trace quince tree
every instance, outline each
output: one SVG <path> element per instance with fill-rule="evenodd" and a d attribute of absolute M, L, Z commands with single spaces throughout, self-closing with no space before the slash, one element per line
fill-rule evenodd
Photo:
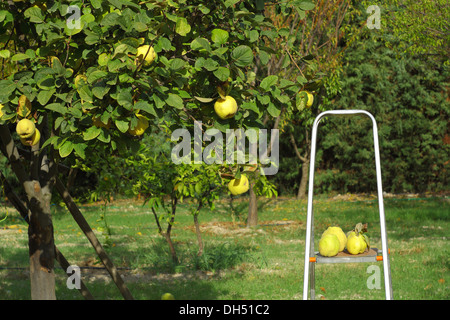
<path fill-rule="evenodd" d="M 272 44 L 283 37 L 284 30 L 278 30 L 271 19 L 264 13 L 267 8 L 275 8 L 287 17 L 292 10 L 302 15 L 315 6 L 310 1 L 296 0 L 279 1 L 201 0 L 126 0 L 52 1 L 0 1 L 0 101 L 1 105 L 0 132 L 0 148 L 18 179 L 26 194 L 26 204 L 29 211 L 29 239 L 31 291 L 31 299 L 56 299 L 54 270 L 55 250 L 52 219 L 50 207 L 55 185 L 61 194 L 61 165 L 70 166 L 81 162 L 88 165 L 105 155 L 119 155 L 138 151 L 143 135 L 164 124 L 170 130 L 182 127 L 193 129 L 195 120 L 201 121 L 203 128 L 213 127 L 224 132 L 228 129 L 241 128 L 264 128 L 263 118 L 278 116 L 283 106 L 293 108 L 296 94 L 304 86 L 306 79 L 300 76 L 293 80 L 284 80 L 282 76 L 260 77 L 272 57 L 280 55 L 284 48 Z M 30 142 L 31 149 L 22 149 L 15 127 L 23 116 L 34 124 L 40 135 L 38 143 Z M 235 98 L 238 108 L 233 118 L 221 119 L 214 111 L 214 104 L 222 94 Z M 23 100 L 26 104 L 25 112 L 17 112 Z M 237 172 L 241 169 L 237 165 L 233 172 Z M 256 62 L 261 68 L 255 69 Z"/>

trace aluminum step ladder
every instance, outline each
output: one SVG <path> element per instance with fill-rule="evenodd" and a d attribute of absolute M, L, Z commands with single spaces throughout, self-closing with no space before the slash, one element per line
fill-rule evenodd
<path fill-rule="evenodd" d="M 393 299 L 389 255 L 386 232 L 382 185 L 380 161 L 377 124 L 375 118 L 368 112 L 364 110 L 331 110 L 323 112 L 317 116 L 314 122 L 312 130 L 311 153 L 309 175 L 309 182 L 306 231 L 304 271 L 303 296 L 304 301 L 308 299 L 308 290 L 310 293 L 310 299 L 315 299 L 315 263 L 345 263 L 374 262 L 383 261 L 385 295 L 387 300 Z M 380 221 L 382 249 L 372 248 L 369 252 L 355 256 L 341 253 L 334 257 L 323 257 L 319 253 L 314 251 L 314 233 L 313 200 L 314 176 L 317 136 L 317 131 L 320 120 L 329 115 L 365 115 L 371 119 L 373 124 L 373 131 L 375 160 L 377 180 L 378 202 Z"/>

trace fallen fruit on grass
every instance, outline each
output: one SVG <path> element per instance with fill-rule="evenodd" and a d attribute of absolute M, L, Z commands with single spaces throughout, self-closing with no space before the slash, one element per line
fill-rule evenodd
<path fill-rule="evenodd" d="M 16 130 L 20 138 L 25 139 L 32 137 L 35 132 L 36 128 L 34 122 L 28 119 L 22 119 L 17 123 Z"/>
<path fill-rule="evenodd" d="M 248 191 L 249 189 L 249 183 L 248 178 L 244 175 L 241 174 L 240 179 L 233 179 L 229 182 L 228 187 L 229 191 L 234 195 L 237 195 L 242 194 Z"/>
<path fill-rule="evenodd" d="M 340 244 L 339 248 L 339 252 L 343 251 L 345 249 L 347 242 L 347 237 L 341 228 L 336 226 L 332 226 L 334 227 L 328 227 L 324 232 L 322 235 L 322 237 L 325 235 L 329 234 L 333 234 L 337 236 L 339 240 Z"/>
<path fill-rule="evenodd" d="M 174 296 L 170 293 L 165 293 L 161 296 L 161 300 L 175 300 Z"/>
<path fill-rule="evenodd" d="M 369 240 L 368 236 L 364 234 L 367 230 L 367 225 L 363 225 L 362 223 L 358 223 L 355 227 L 356 228 L 348 233 L 347 244 L 347 250 L 349 253 L 354 255 L 363 253 L 367 249 L 370 247 Z"/>
<path fill-rule="evenodd" d="M 338 237 L 334 234 L 326 234 L 320 239 L 319 244 L 319 253 L 323 256 L 327 257 L 331 257 L 337 255 L 339 251 L 340 242 L 339 241 Z"/>
<path fill-rule="evenodd" d="M 236 102 L 234 98 L 230 96 L 226 96 L 225 98 L 226 99 L 220 98 L 216 101 L 214 105 L 214 109 L 217 115 L 222 119 L 228 119 L 234 117 L 237 111 L 238 107 Z"/>

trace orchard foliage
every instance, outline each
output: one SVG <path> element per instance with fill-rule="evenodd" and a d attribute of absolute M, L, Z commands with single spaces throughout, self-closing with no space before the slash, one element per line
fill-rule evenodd
<path fill-rule="evenodd" d="M 403 53 L 398 60 L 398 52 L 384 46 L 383 38 L 372 32 L 366 32 L 362 42 L 347 54 L 344 68 L 345 76 L 342 81 L 342 94 L 334 100 L 337 108 L 365 109 L 376 116 L 379 129 L 381 160 L 384 191 L 398 193 L 407 192 L 434 192 L 448 189 L 448 158 L 450 151 L 448 140 L 448 123 L 450 108 L 448 82 L 450 75 L 448 67 L 443 66 L 432 68 L 423 61 L 416 59 L 408 53 Z M 323 149 L 321 156 L 322 170 L 317 178 L 322 192 L 334 191 L 345 192 L 369 192 L 376 189 L 376 184 L 371 123 L 360 117 L 352 119 L 346 119 L 330 121 L 324 128 L 323 139 L 320 143 Z"/>
<path fill-rule="evenodd" d="M 0 4 L 1 51 L 0 56 L 4 65 L 13 66 L 1 70 L 0 100 L 4 106 L 2 121 L 15 121 L 18 100 L 23 94 L 31 101 L 33 117 L 41 127 L 47 119 L 50 130 L 42 147 L 52 145 L 62 158 L 73 156 L 84 159 L 89 151 L 106 145 L 114 151 L 124 151 L 129 145 L 137 149 L 138 138 L 128 133 L 137 126 L 139 113 L 156 125 L 167 121 L 172 128 L 192 125 L 195 119 L 203 122 L 204 127 L 215 127 L 222 130 L 232 127 L 262 127 L 261 115 L 278 116 L 282 105 L 291 105 L 294 95 L 309 81 L 301 76 L 295 81 L 284 80 L 274 75 L 261 79 L 253 71 L 255 60 L 263 67 L 272 56 L 279 54 L 276 48 L 270 45 L 281 34 L 263 14 L 265 6 L 281 6 L 286 15 L 293 11 L 303 13 L 314 6 L 309 1 L 286 1 L 280 4 L 267 1 L 240 1 L 236 0 L 216 1 L 214 6 L 206 0 L 130 1 L 126 0 L 56 1 L 29 1 L 11 3 L 4 1 Z M 234 96 L 240 109 L 234 119 L 223 121 L 213 113 L 213 103 L 219 96 L 218 90 Z M 154 62 L 147 66 L 135 57 L 141 45 L 152 45 L 157 56 Z M 74 25 L 78 7 L 80 15 L 79 26 Z"/>
<path fill-rule="evenodd" d="M 384 1 L 384 6 L 383 27 L 387 29 L 393 36 L 393 41 L 388 39 L 387 43 L 394 46 L 396 41 L 400 42 L 398 46 L 402 52 L 406 52 L 428 58 L 435 62 L 442 62 L 449 63 L 450 55 L 450 26 L 449 22 L 450 10 L 450 3 L 446 0 L 424 0 L 420 1 L 408 0 L 395 0 L 391 1 Z"/>

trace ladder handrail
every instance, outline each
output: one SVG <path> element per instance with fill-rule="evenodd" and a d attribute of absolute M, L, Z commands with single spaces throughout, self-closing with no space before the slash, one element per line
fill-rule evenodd
<path fill-rule="evenodd" d="M 307 301 L 308 295 L 308 283 L 311 252 L 314 256 L 313 245 L 314 240 L 311 241 L 311 237 L 313 213 L 313 203 L 314 173 L 316 149 L 317 137 L 317 130 L 320 120 L 327 115 L 349 115 L 362 114 L 367 116 L 372 120 L 373 128 L 374 147 L 377 181 L 378 201 L 380 217 L 380 222 L 382 249 L 385 287 L 385 295 L 387 300 L 392 300 L 392 290 L 389 259 L 387 243 L 387 239 L 383 198 L 380 158 L 379 153 L 378 131 L 376 121 L 372 114 L 366 110 L 331 110 L 320 113 L 316 118 L 313 124 L 311 143 L 308 198 L 307 219 L 306 232 L 305 253 L 303 299 Z"/>

